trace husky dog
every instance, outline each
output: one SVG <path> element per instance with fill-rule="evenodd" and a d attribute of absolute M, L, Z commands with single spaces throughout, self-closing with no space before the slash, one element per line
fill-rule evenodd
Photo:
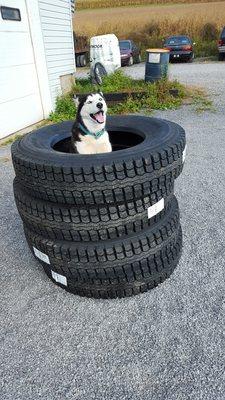
<path fill-rule="evenodd" d="M 76 120 L 72 128 L 72 143 L 73 149 L 76 153 L 83 154 L 91 154 L 111 152 L 112 151 L 112 147 L 110 143 L 108 133 L 105 129 L 106 120 L 107 106 L 104 98 L 102 92 L 98 93 L 92 94 L 79 98 L 74 98 L 75 103 L 77 106 L 77 115 Z"/>

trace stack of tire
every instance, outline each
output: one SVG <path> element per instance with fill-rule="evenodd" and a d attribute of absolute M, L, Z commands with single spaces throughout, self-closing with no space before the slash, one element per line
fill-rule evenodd
<path fill-rule="evenodd" d="M 76 67 L 83 67 L 87 66 L 88 61 L 87 59 L 87 55 L 85 54 L 79 54 L 77 55 L 76 56 Z"/>
<path fill-rule="evenodd" d="M 177 265 L 181 254 L 182 240 L 178 203 L 174 195 L 174 181 L 182 171 L 186 148 L 185 143 L 185 132 L 179 125 L 165 120 L 136 116 L 115 117 L 108 117 L 107 126 L 115 151 L 105 154 L 88 155 L 72 154 L 65 152 L 69 146 L 72 121 L 45 127 L 29 134 L 12 144 L 12 156 L 16 176 L 14 182 L 14 192 L 16 204 L 23 223 L 26 239 L 33 254 L 42 264 L 47 275 L 57 284 L 70 292 L 83 296 L 99 298 L 125 297 L 144 292 L 155 287 L 169 277 Z"/>

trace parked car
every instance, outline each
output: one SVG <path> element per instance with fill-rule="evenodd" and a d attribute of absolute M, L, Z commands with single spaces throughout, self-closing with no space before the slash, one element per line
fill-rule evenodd
<path fill-rule="evenodd" d="M 220 38 L 218 42 L 218 60 L 220 61 L 225 60 L 225 27 L 224 27 L 221 33 Z"/>
<path fill-rule="evenodd" d="M 141 61 L 140 49 L 137 46 L 132 40 L 120 40 L 119 42 L 121 58 L 121 64 L 122 66 L 127 65 L 132 65 L 135 63 L 140 63 Z"/>
<path fill-rule="evenodd" d="M 170 49 L 170 61 L 177 60 L 190 61 L 190 62 L 194 59 L 194 54 L 193 47 L 195 43 L 193 43 L 191 39 L 187 36 L 171 36 L 166 38 L 164 42 L 164 46 L 163 47 L 168 49 L 169 51 Z"/>

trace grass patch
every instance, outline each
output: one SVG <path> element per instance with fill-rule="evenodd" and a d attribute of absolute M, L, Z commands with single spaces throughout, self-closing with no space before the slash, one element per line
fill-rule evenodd
<path fill-rule="evenodd" d="M 162 80 L 153 84 L 144 82 L 143 80 L 135 80 L 123 74 L 122 70 L 117 72 L 104 78 L 101 88 L 103 93 L 130 92 L 136 92 L 134 99 L 130 95 L 126 101 L 112 105 L 108 105 L 108 114 L 114 115 L 117 114 L 127 114 L 136 113 L 149 114 L 154 110 L 160 110 L 175 109 L 184 104 L 192 104 L 196 112 L 200 113 L 204 111 L 214 111 L 213 104 L 208 98 L 204 90 L 194 87 L 188 88 L 176 81 Z M 75 93 L 79 95 L 98 91 L 99 87 L 91 84 L 89 79 L 78 80 L 76 85 L 70 93 L 57 98 L 55 111 L 50 114 L 49 118 L 36 126 L 38 128 L 49 124 L 56 123 L 71 119 L 74 120 L 76 115 L 76 108 L 73 99 Z M 12 143 L 16 140 L 24 136 L 23 134 L 15 134 L 0 142 L 0 146 L 8 145 Z M 175 97 L 169 92 L 174 89 L 178 95 Z M 145 91 L 144 95 L 138 92 Z"/>
<path fill-rule="evenodd" d="M 119 70 L 112 74 L 108 75 L 103 79 L 103 83 L 101 86 L 101 90 L 105 93 L 117 92 L 130 91 L 140 91 L 145 89 L 146 83 L 142 80 L 135 80 L 126 75 L 120 70 Z M 97 85 L 92 84 L 89 78 L 85 79 L 80 79 L 76 81 L 76 84 L 73 89 L 73 93 L 90 93 L 99 89 Z"/>
<path fill-rule="evenodd" d="M 31 129 L 29 131 L 27 130 L 23 133 L 18 133 L 10 135 L 8 138 L 2 138 L 0 141 L 0 147 L 2 147 L 11 144 L 16 141 L 16 140 L 21 138 L 25 136 L 26 134 L 31 132 L 32 131 L 40 128 L 50 124 L 52 123 L 50 120 L 46 119 L 38 123 L 33 125 Z"/>
<path fill-rule="evenodd" d="M 8 138 L 9 139 L 5 138 L 7 139 L 2 139 L 0 143 L 0 147 L 3 146 L 5 146 L 11 144 L 16 140 L 21 138 L 24 135 L 20 134 L 15 134 L 17 135 L 13 135 Z"/>
<path fill-rule="evenodd" d="M 205 111 L 210 111 L 214 112 L 215 110 L 213 103 L 208 97 L 204 91 L 200 88 L 192 87 L 194 88 L 191 88 L 187 89 L 187 98 L 189 102 L 189 103 L 193 104 L 195 111 L 200 114 L 201 113 Z"/>
<path fill-rule="evenodd" d="M 135 98 L 129 96 L 126 101 L 113 105 L 108 105 L 108 114 L 116 114 L 143 113 L 148 114 L 155 110 L 163 110 L 179 108 L 188 98 L 189 102 L 199 106 L 203 110 L 203 104 L 206 105 L 207 97 L 203 96 L 203 92 L 188 89 L 183 85 L 176 81 L 162 80 L 153 84 L 144 82 L 143 80 L 135 80 L 125 75 L 120 71 L 117 72 L 104 78 L 101 89 L 104 93 L 128 91 L 132 92 L 136 92 Z M 55 123 L 70 119 L 74 119 L 76 114 L 76 108 L 72 98 L 74 93 L 82 95 L 82 94 L 96 92 L 99 88 L 96 86 L 91 84 L 88 79 L 80 79 L 77 83 L 73 90 L 70 94 L 58 97 L 55 112 L 52 112 L 48 120 Z M 171 89 L 177 91 L 177 96 L 175 97 L 170 93 Z M 145 93 L 139 94 L 137 93 L 141 91 L 145 91 Z"/>

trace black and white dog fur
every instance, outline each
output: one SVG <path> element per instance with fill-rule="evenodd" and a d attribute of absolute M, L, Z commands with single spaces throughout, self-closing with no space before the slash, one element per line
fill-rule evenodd
<path fill-rule="evenodd" d="M 110 143 L 108 133 L 105 129 L 107 109 L 106 103 L 102 93 L 98 93 L 90 94 L 79 99 L 77 98 L 73 98 L 77 106 L 77 115 L 76 120 L 72 128 L 72 143 L 73 149 L 76 153 L 83 154 L 91 154 L 111 152 L 112 151 L 112 147 Z"/>

